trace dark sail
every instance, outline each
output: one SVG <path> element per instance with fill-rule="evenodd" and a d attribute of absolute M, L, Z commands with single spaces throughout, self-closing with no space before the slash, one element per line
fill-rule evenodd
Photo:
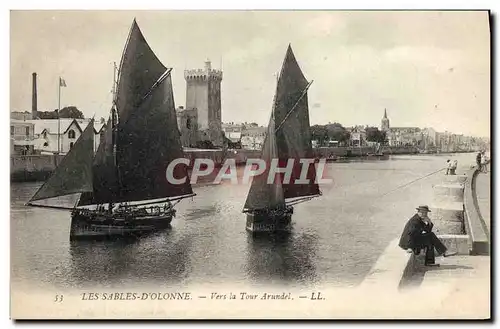
<path fill-rule="evenodd" d="M 153 86 L 167 70 L 167 69 L 159 60 L 148 44 L 134 19 L 120 64 L 117 91 L 115 102 L 118 111 L 119 121 L 125 122 L 132 111 L 135 111 L 136 107 L 141 103 L 144 96 L 150 91 Z"/>
<path fill-rule="evenodd" d="M 166 175 L 167 167 L 173 159 L 183 158 L 183 152 L 180 140 L 180 135 L 177 125 L 171 78 L 170 74 L 153 89 L 151 93 L 135 111 L 131 112 L 127 121 L 119 123 L 117 138 L 117 160 L 121 186 L 120 194 L 114 201 L 132 201 L 165 198 L 193 194 L 187 171 L 187 166 L 178 164 L 175 168 L 174 177 L 178 179 L 186 177 L 186 183 L 178 185 L 168 181 Z"/>
<path fill-rule="evenodd" d="M 93 183 L 93 191 L 90 193 L 86 193 L 82 194 L 78 205 L 83 205 L 97 203 L 103 203 L 110 202 L 106 200 L 112 200 L 119 190 L 118 178 L 115 163 L 115 158 L 113 148 L 113 115 L 108 120 L 95 156 L 93 164 L 93 175 L 92 179 Z"/>
<path fill-rule="evenodd" d="M 276 137 L 280 167 L 286 167 L 288 159 L 295 159 L 294 166 L 289 184 L 283 184 L 283 187 L 285 199 L 319 195 L 320 193 L 318 184 L 316 182 L 316 172 L 314 164 L 309 165 L 307 176 L 309 180 L 309 184 L 294 184 L 294 181 L 300 177 L 302 165 L 299 161 L 301 159 L 314 159 L 312 148 L 307 94 L 308 82 L 305 78 L 297 62 L 290 46 L 289 45 L 283 64 L 278 82 L 277 90 L 275 100 L 275 113 Z"/>
<path fill-rule="evenodd" d="M 51 176 L 34 195 L 29 202 L 66 195 L 85 192 L 92 191 L 92 164 L 94 152 L 94 120 L 92 119 L 74 145 L 62 160 Z"/>
<path fill-rule="evenodd" d="M 245 203 L 244 210 L 273 209 L 285 205 L 285 201 L 282 186 L 279 180 L 275 180 L 275 184 L 270 184 L 267 182 L 269 173 L 269 165 L 272 159 L 278 158 L 277 148 L 274 129 L 275 127 L 273 116 L 271 117 L 262 150 L 261 159 L 265 161 L 266 165 L 266 170 L 260 175 L 254 177 Z"/>
<path fill-rule="evenodd" d="M 139 178 L 145 175 L 136 173 L 147 168 L 137 169 L 136 166 L 142 166 L 139 162 L 127 162 L 137 160 L 137 156 L 128 156 L 134 152 L 145 154 L 143 149 L 150 145 L 135 143 L 134 138 L 140 138 L 142 143 L 144 143 L 145 138 L 136 134 L 136 129 L 142 124 L 141 130 L 161 138 L 173 124 L 164 122 L 172 120 L 170 110 L 158 110 L 159 104 L 150 102 L 153 96 L 156 103 L 160 96 L 167 100 L 167 95 L 158 96 L 159 92 L 173 93 L 165 90 L 169 87 L 155 86 L 155 95 L 148 95 L 159 80 L 168 70 L 158 59 L 147 43 L 134 19 L 121 60 L 117 89 L 113 110 L 95 157 L 93 171 L 93 178 L 94 188 L 92 193 L 83 193 L 78 205 L 100 204 L 111 202 L 129 201 L 131 184 L 129 181 L 130 177 Z M 149 199 L 153 195 L 167 194 L 178 195 L 180 187 L 176 186 L 173 190 L 167 193 L 147 192 L 141 200 Z M 148 161 L 160 161 L 166 157 L 163 153 L 152 154 Z M 177 140 L 163 139 L 162 143 L 175 145 L 180 142 L 178 135 Z M 146 179 L 149 183 L 141 182 L 135 183 L 145 188 L 150 185 L 150 177 Z M 155 189 L 166 189 L 165 185 L 160 185 Z M 149 116 L 146 123 L 141 115 Z M 172 107 L 173 114 L 176 123 L 175 111 Z M 122 170 L 126 176 L 125 181 L 122 175 Z M 148 113 L 149 110 L 154 111 L 154 115 Z M 148 109 L 147 106 L 152 106 L 156 109 Z M 172 131 L 168 138 L 174 137 Z M 139 121 L 142 123 L 134 123 L 134 119 Z M 136 127 L 130 131 L 129 126 Z M 161 118 L 161 115 L 161 114 L 169 113 Z M 153 116 L 157 121 L 152 120 Z M 129 167 L 134 167 L 133 171 Z"/>

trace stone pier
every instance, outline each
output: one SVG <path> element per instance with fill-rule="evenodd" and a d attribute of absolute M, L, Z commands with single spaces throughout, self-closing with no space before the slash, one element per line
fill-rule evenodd
<path fill-rule="evenodd" d="M 437 235 L 443 235 L 448 237 L 451 235 L 461 235 L 465 236 L 464 211 L 464 192 L 467 176 L 463 175 L 447 175 L 444 178 L 442 183 L 433 186 L 434 195 L 432 204 L 430 205 L 432 219 L 434 223 L 434 230 Z M 456 238 L 452 240 L 456 242 Z"/>

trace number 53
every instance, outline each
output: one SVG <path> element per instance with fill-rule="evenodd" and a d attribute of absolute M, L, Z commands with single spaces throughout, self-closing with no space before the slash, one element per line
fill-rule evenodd
<path fill-rule="evenodd" d="M 62 302 L 63 300 L 63 295 L 55 295 L 55 299 L 54 302 Z"/>

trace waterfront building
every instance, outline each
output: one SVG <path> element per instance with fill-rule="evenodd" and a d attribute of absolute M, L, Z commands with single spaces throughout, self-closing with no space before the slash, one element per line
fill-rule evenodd
<path fill-rule="evenodd" d="M 433 128 L 424 128 L 423 130 L 422 128 L 423 147 L 424 149 L 435 148 L 437 144 L 437 140 L 438 134 Z"/>
<path fill-rule="evenodd" d="M 243 128 L 244 130 L 244 125 L 240 124 L 227 123 L 223 123 L 221 128 L 225 137 L 228 141 L 230 144 L 230 146 L 242 147 L 241 143 Z"/>
<path fill-rule="evenodd" d="M 28 143 L 32 149 L 29 154 L 52 154 L 58 152 L 58 137 L 59 135 L 59 149 L 62 154 L 67 153 L 77 140 L 90 121 L 90 119 L 81 119 L 61 118 L 59 124 L 57 119 L 47 119 L 27 120 L 23 121 L 17 120 L 11 120 L 11 136 L 15 136 L 18 141 L 14 143 Z M 101 133 L 105 125 L 101 123 L 94 122 L 94 132 L 96 136 L 94 140 L 94 147 L 96 151 L 99 144 Z M 30 126 L 30 134 L 26 135 Z M 58 134 L 58 124 L 60 133 Z"/>
<path fill-rule="evenodd" d="M 35 129 L 33 123 L 22 120 L 11 119 L 10 124 L 11 153 L 11 155 L 31 155 L 35 153 Z"/>
<path fill-rule="evenodd" d="M 416 127 L 391 127 L 387 133 L 388 144 L 391 146 L 418 146 L 423 144 L 423 138 L 422 133 L 420 128 Z"/>
<path fill-rule="evenodd" d="M 255 150 L 259 150 L 261 149 L 265 139 L 267 128 L 265 127 L 246 126 L 242 131 L 241 142 L 242 148 L 246 149 Z"/>
<path fill-rule="evenodd" d="M 420 146 L 424 144 L 424 138 L 421 129 L 417 127 L 390 127 L 390 122 L 387 115 L 387 111 L 388 110 L 384 109 L 384 115 L 381 121 L 381 131 L 385 131 L 387 140 L 389 146 Z"/>
<path fill-rule="evenodd" d="M 365 146 L 366 144 L 366 131 L 364 127 L 359 125 L 355 126 L 346 128 L 347 132 L 348 130 L 350 134 L 350 140 L 349 142 L 350 146 L 354 147 L 358 147 Z"/>
<path fill-rule="evenodd" d="M 210 141 L 215 146 L 221 147 L 223 143 L 223 136 L 221 126 L 221 83 L 223 74 L 221 70 L 216 70 L 211 68 L 211 62 L 207 59 L 204 69 L 199 69 L 185 70 L 184 75 L 186 82 L 186 109 L 189 111 L 196 111 L 197 122 L 198 126 L 198 138 L 202 141 Z"/>

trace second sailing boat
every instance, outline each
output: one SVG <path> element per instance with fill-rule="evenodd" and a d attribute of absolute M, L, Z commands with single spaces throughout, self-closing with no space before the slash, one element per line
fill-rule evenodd
<path fill-rule="evenodd" d="M 278 80 L 273 107 L 267 133 L 262 149 L 261 158 L 266 164 L 266 168 L 263 174 L 254 177 L 247 198 L 243 211 L 247 214 L 246 229 L 251 232 L 288 232 L 291 228 L 291 219 L 293 212 L 293 204 L 309 200 L 321 194 L 317 182 L 311 140 L 307 94 L 307 90 L 311 84 L 305 78 L 296 60 L 292 50 L 289 45 Z M 282 168 L 286 167 L 289 159 L 293 160 L 293 168 L 289 183 L 280 179 L 274 180 L 270 183 L 268 179 L 271 163 L 276 163 Z M 302 183 L 297 181 L 301 176 L 303 166 L 307 166 L 306 177 L 309 183 Z M 307 159 L 313 163 L 307 164 L 301 163 L 300 159 Z"/>
<path fill-rule="evenodd" d="M 171 69 L 167 69 L 158 59 L 147 43 L 134 19 L 121 61 L 115 98 L 110 117 L 95 156 L 93 148 L 93 119 L 89 124 L 76 143 L 57 168 L 53 174 L 31 199 L 27 205 L 37 206 L 34 201 L 70 194 L 82 193 L 76 206 L 71 209 L 71 226 L 70 239 L 101 236 L 111 236 L 138 235 L 169 227 L 175 214 L 174 203 L 184 198 L 195 196 L 188 179 L 182 184 L 173 184 L 168 181 L 166 175 L 166 168 L 172 160 L 184 157 L 177 125 L 171 78 Z M 187 167 L 177 165 L 174 173 L 174 177 L 187 177 Z"/>

